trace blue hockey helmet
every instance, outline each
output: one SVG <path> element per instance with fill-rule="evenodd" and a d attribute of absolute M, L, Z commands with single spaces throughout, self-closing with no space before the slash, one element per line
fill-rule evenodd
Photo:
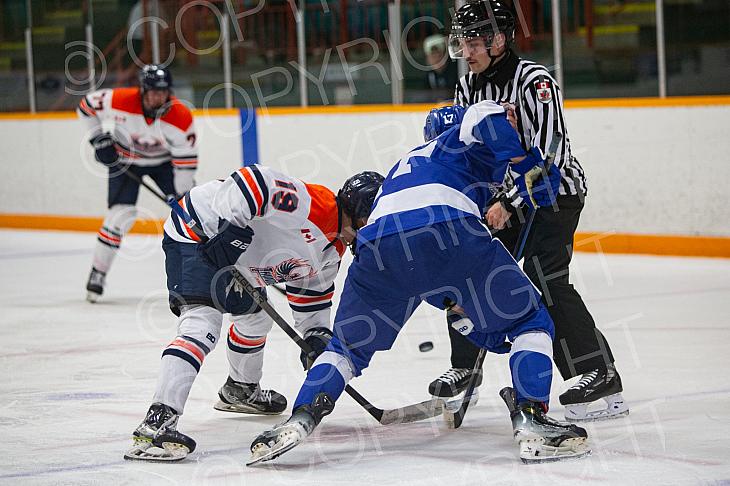
<path fill-rule="evenodd" d="M 424 128 L 424 141 L 428 142 L 436 138 L 442 133 L 452 127 L 461 123 L 463 119 L 465 111 L 465 107 L 458 105 L 454 105 L 432 109 L 427 116 Z"/>
<path fill-rule="evenodd" d="M 142 68 L 139 74 L 139 85 L 143 92 L 149 90 L 171 90 L 173 86 L 171 71 L 165 67 L 152 64 L 148 64 Z"/>
<path fill-rule="evenodd" d="M 345 181 L 343 186 L 338 193 L 337 198 L 341 208 L 355 222 L 362 218 L 366 218 L 370 215 L 373 203 L 380 188 L 384 180 L 384 176 L 374 171 L 365 171 L 354 175 Z"/>

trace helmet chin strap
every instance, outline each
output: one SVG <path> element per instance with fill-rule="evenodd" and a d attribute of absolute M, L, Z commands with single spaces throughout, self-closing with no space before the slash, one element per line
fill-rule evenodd
<path fill-rule="evenodd" d="M 505 49 L 505 51 L 498 55 L 494 56 L 491 54 L 492 48 L 487 50 L 487 54 L 491 60 L 489 65 L 482 74 L 488 78 L 493 77 L 499 69 L 501 64 L 507 59 L 511 56 L 511 49 Z"/>
<path fill-rule="evenodd" d="M 348 244 L 345 241 L 342 234 L 343 228 L 343 213 L 344 215 L 343 206 L 339 194 L 334 198 L 336 198 L 338 211 L 338 218 L 337 239 L 341 239 L 344 244 L 348 247 L 353 255 L 355 255 L 355 244 L 356 240 L 357 230 L 354 226 L 355 224 L 354 220 L 350 216 L 351 227 L 354 231 L 355 236 L 352 242 Z"/>

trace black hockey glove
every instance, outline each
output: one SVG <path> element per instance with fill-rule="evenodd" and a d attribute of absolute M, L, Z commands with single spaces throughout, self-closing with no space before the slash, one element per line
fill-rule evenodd
<path fill-rule="evenodd" d="M 312 349 L 311 353 L 306 353 L 302 350 L 300 354 L 300 360 L 305 370 L 309 369 L 314 362 L 324 351 L 327 345 L 332 337 L 332 333 L 330 329 L 322 327 L 316 327 L 305 331 L 304 340 Z"/>
<path fill-rule="evenodd" d="M 112 166 L 118 159 L 119 155 L 116 150 L 114 140 L 109 132 L 98 135 L 90 141 L 95 151 L 95 156 L 96 160 L 106 165 Z"/>
<path fill-rule="evenodd" d="M 220 269 L 234 265 L 238 259 L 246 250 L 251 243 L 255 232 L 248 226 L 243 228 L 234 225 L 222 219 L 219 228 L 219 233 L 205 243 L 199 246 L 199 250 L 203 259 L 207 261 L 213 268 Z"/>

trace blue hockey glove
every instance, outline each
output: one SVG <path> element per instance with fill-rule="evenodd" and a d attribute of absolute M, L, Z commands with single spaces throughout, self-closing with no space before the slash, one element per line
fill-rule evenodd
<path fill-rule="evenodd" d="M 309 369 L 314 362 L 324 351 L 327 345 L 332 337 L 332 333 L 330 329 L 322 327 L 315 327 L 305 332 L 304 340 L 312 349 L 311 353 L 306 353 L 302 350 L 300 354 L 300 360 L 305 370 Z"/>
<path fill-rule="evenodd" d="M 511 169 L 520 175 L 514 180 L 519 193 L 523 200 L 530 208 L 535 209 L 542 206 L 550 206 L 554 201 L 559 188 L 560 178 L 560 174 L 558 169 L 551 166 L 548 171 L 547 185 L 544 181 L 543 173 L 545 162 L 539 149 L 533 146 L 521 162 L 509 165 Z"/>
<path fill-rule="evenodd" d="M 95 156 L 96 160 L 106 165 L 111 166 L 118 160 L 119 156 L 114 145 L 114 140 L 109 132 L 100 134 L 90 141 L 95 151 Z"/>
<path fill-rule="evenodd" d="M 222 220 L 219 226 L 219 233 L 205 243 L 199 246 L 199 250 L 203 258 L 213 267 L 217 269 L 221 269 L 235 264 L 240 256 L 244 253 L 252 241 L 255 232 L 248 226 L 244 228 L 239 227 Z"/>
<path fill-rule="evenodd" d="M 533 186 L 532 195 L 535 201 L 539 207 L 544 207 L 551 206 L 555 201 L 560 186 L 561 176 L 559 168 L 552 164 L 547 170 L 548 179 L 546 180 L 543 173 L 536 181 Z"/>

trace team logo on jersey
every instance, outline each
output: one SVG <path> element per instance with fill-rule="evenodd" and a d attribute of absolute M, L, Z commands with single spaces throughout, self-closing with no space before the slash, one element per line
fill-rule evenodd
<path fill-rule="evenodd" d="M 547 80 L 540 80 L 534 83 L 537 91 L 537 96 L 538 100 L 542 103 L 548 103 L 552 101 L 551 83 Z"/>
<path fill-rule="evenodd" d="M 292 258 L 282 262 L 275 266 L 262 268 L 256 267 L 249 267 L 249 269 L 254 275 L 258 277 L 259 283 L 263 285 L 271 285 L 277 283 L 286 282 L 316 276 L 316 272 L 306 260 Z"/>
<path fill-rule="evenodd" d="M 157 152 L 163 149 L 163 145 L 161 140 L 154 137 L 150 137 L 145 135 L 132 134 L 131 138 L 134 148 L 139 151 L 145 153 Z"/>

